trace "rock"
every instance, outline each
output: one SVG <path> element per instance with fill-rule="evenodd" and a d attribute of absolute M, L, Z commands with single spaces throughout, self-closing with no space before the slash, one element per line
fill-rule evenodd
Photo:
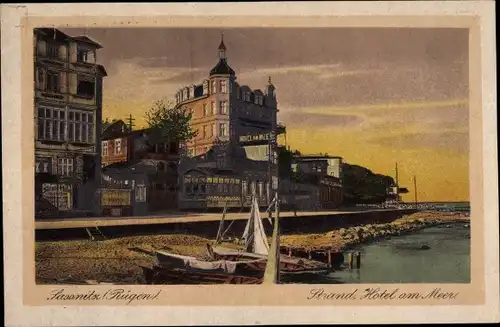
<path fill-rule="evenodd" d="M 422 244 L 424 245 L 421 245 L 419 249 L 422 250 L 429 250 L 430 248 L 431 247 L 426 244 Z"/>

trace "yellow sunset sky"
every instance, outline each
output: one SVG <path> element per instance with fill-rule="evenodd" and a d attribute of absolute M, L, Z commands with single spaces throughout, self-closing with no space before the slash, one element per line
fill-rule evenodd
<path fill-rule="evenodd" d="M 223 30 L 229 64 L 236 72 L 238 82 L 254 89 L 264 89 L 270 75 L 277 90 L 279 112 L 278 120 L 287 126 L 286 144 L 305 153 L 326 153 L 343 157 L 346 162 L 367 167 L 374 172 L 394 176 L 396 161 L 399 168 L 400 185 L 408 188 L 411 192 L 403 197 L 404 201 L 414 201 L 412 176 L 417 175 L 418 201 L 469 201 L 469 167 L 468 31 L 464 29 L 386 28 L 233 28 Z M 178 89 L 187 85 L 201 82 L 217 62 L 217 47 L 220 41 L 221 29 L 206 28 L 104 29 L 87 29 L 85 33 L 104 47 L 98 51 L 98 61 L 109 73 L 104 82 L 103 118 L 125 118 L 130 114 L 135 118 L 136 128 L 144 126 L 144 115 L 154 101 L 165 98 L 171 100 Z M 85 32 L 81 29 L 62 29 L 68 35 L 80 35 Z"/>

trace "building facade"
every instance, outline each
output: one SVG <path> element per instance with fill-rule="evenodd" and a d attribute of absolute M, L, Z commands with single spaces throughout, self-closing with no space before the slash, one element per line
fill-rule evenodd
<path fill-rule="evenodd" d="M 324 209 L 332 209 L 337 208 L 342 205 L 343 200 L 342 181 L 342 158 L 337 156 L 321 155 L 296 155 L 293 160 L 292 169 L 299 180 L 301 180 L 311 184 L 317 185 L 319 189 L 318 200 L 319 198 L 319 208 Z"/>
<path fill-rule="evenodd" d="M 184 145 L 189 156 L 196 156 L 206 154 L 217 141 L 239 142 L 240 137 L 269 133 L 274 130 L 280 132 L 284 127 L 277 124 L 277 109 L 276 89 L 269 78 L 268 83 L 264 91 L 257 89 L 253 90 L 248 85 L 239 85 L 235 72 L 227 63 L 226 47 L 222 39 L 218 49 L 219 61 L 200 84 L 185 86 L 176 93 L 175 98 L 176 105 L 192 113 L 191 125 L 194 130 L 198 131 L 198 135 Z"/>
<path fill-rule="evenodd" d="M 113 123 L 104 130 L 102 136 L 102 155 L 104 186 L 103 193 L 110 192 L 106 190 L 126 188 L 130 190 L 130 207 L 133 215 L 145 215 L 149 213 L 165 210 L 174 210 L 178 208 L 178 163 L 180 159 L 178 143 L 166 143 L 158 132 L 148 129 L 130 131 L 122 120 Z M 128 208 L 122 208 L 122 212 L 128 212 Z"/>
<path fill-rule="evenodd" d="M 96 53 L 102 46 L 87 36 L 70 36 L 56 29 L 50 28 L 36 28 L 34 32 L 34 86 L 35 148 L 35 193 L 36 201 L 48 201 L 60 211 L 73 211 L 78 210 L 95 212 L 98 210 L 93 201 L 100 182 L 100 128 L 102 116 L 102 99 L 103 79 L 107 74 L 103 66 L 97 64 Z"/>
<path fill-rule="evenodd" d="M 254 192 L 258 196 L 261 207 L 268 205 L 274 196 L 278 184 L 277 135 L 285 133 L 285 127 L 277 122 L 278 107 L 275 87 L 269 78 L 264 91 L 238 83 L 235 71 L 228 64 L 225 43 L 222 38 L 218 50 L 218 62 L 200 84 L 185 86 L 175 94 L 176 106 L 192 113 L 191 126 L 199 135 L 183 145 L 188 156 L 182 160 L 180 167 L 180 185 L 179 206 L 184 209 L 221 208 L 225 205 L 232 207 L 249 206 L 251 197 Z"/>

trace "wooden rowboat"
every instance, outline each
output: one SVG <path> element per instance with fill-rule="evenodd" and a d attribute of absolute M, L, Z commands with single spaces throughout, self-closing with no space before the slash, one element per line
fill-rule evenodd
<path fill-rule="evenodd" d="M 207 285 L 214 284 L 262 284 L 262 278 L 223 273 L 206 272 L 176 268 L 172 269 L 168 269 L 157 266 L 151 268 L 147 267 L 142 267 L 147 284 L 172 284 L 176 285 L 183 284 Z"/>

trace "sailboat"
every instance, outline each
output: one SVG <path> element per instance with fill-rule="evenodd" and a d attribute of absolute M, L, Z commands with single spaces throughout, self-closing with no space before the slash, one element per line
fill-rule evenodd
<path fill-rule="evenodd" d="M 228 260 L 240 262 L 247 260 L 256 262 L 261 266 L 263 270 L 267 269 L 268 258 L 275 258 L 276 264 L 279 267 L 280 275 L 286 279 L 290 278 L 301 277 L 308 275 L 327 274 L 329 270 L 326 264 L 308 259 L 290 257 L 280 254 L 279 237 L 279 205 L 276 197 L 273 201 L 275 209 L 275 216 L 273 226 L 273 235 L 270 249 L 267 239 L 260 214 L 257 196 L 253 195 L 250 215 L 245 228 L 242 238 L 244 241 L 244 250 L 236 250 L 219 247 L 209 246 L 208 251 L 213 260 Z M 264 261 L 259 263 L 258 259 Z"/>

